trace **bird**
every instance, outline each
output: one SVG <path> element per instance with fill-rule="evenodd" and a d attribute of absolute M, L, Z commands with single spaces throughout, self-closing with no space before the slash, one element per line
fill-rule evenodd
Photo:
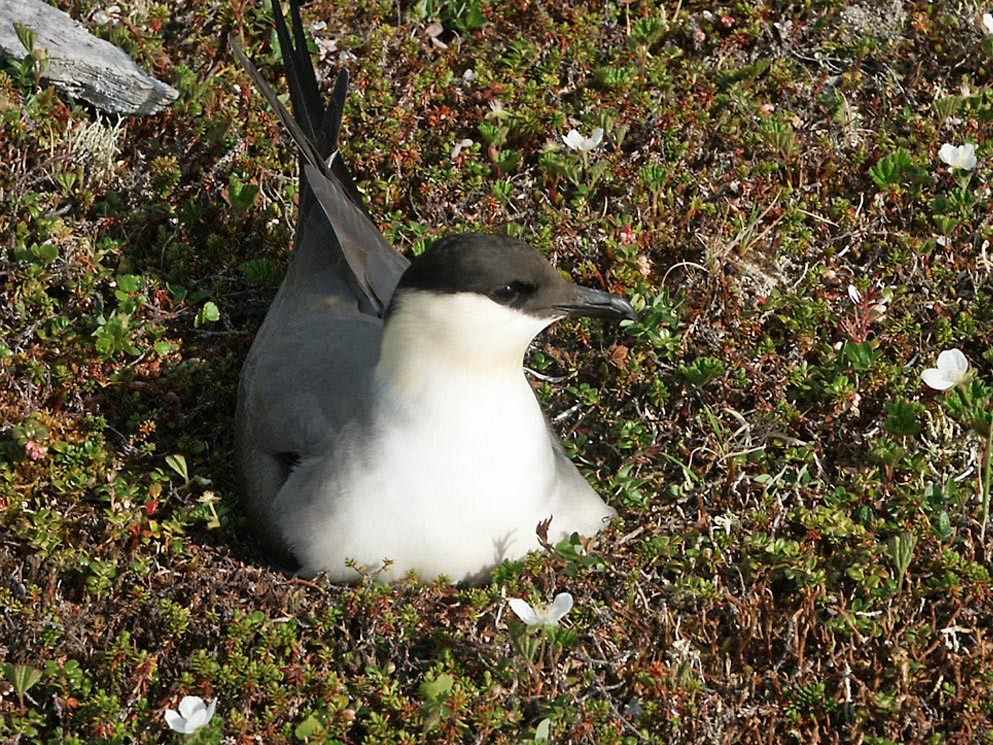
<path fill-rule="evenodd" d="M 289 112 L 232 36 L 230 49 L 291 135 L 299 151 L 301 188 L 293 254 L 284 278 L 245 359 L 239 382 L 235 426 L 235 464 L 248 517 L 272 563 L 307 578 L 323 573 L 334 583 L 395 582 L 413 573 L 419 580 L 474 584 L 485 582 L 496 566 L 539 548 L 538 525 L 546 520 L 544 540 L 557 541 L 576 533 L 593 536 L 616 514 L 571 462 L 548 422 L 524 370 L 525 353 L 535 336 L 561 318 L 586 316 L 636 321 L 635 308 L 623 297 L 573 283 L 524 240 L 497 233 L 452 234 L 438 239 L 411 263 L 390 244 L 376 227 L 338 148 L 348 77 L 341 71 L 325 106 L 304 36 L 298 1 L 290 1 L 291 31 L 277 0 L 273 1 L 273 15 L 295 116 Z"/>

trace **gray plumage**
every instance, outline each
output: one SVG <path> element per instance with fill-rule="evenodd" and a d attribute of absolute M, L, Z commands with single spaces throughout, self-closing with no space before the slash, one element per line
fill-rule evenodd
<path fill-rule="evenodd" d="M 356 581 L 360 576 L 345 560 L 372 571 L 393 560 L 379 578 L 393 581 L 413 569 L 425 580 L 442 574 L 454 581 L 480 580 L 503 559 L 517 559 L 538 545 L 534 530 L 540 520 L 552 516 L 550 537 L 595 533 L 613 512 L 585 481 L 551 433 L 521 367 L 530 339 L 555 320 L 578 314 L 633 319 L 634 311 L 624 299 L 568 282 L 537 252 L 520 241 L 499 235 L 458 235 L 436 242 L 411 267 L 374 226 L 336 146 L 346 90 L 346 74 L 340 74 L 327 108 L 323 107 L 304 39 L 297 3 L 291 2 L 292 38 L 276 1 L 272 4 L 296 118 L 285 109 L 232 38 L 232 50 L 292 135 L 301 153 L 300 213 L 291 265 L 248 355 L 241 375 L 236 420 L 236 459 L 249 517 L 274 559 L 307 575 L 323 571 L 336 581 Z"/>

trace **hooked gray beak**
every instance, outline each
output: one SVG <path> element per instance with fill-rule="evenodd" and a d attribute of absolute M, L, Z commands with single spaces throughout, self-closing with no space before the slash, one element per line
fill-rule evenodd
<path fill-rule="evenodd" d="M 572 299 L 568 302 L 555 305 L 556 310 L 563 311 L 568 317 L 600 317 L 636 321 L 637 314 L 630 302 L 619 296 L 579 285 L 575 285 Z"/>

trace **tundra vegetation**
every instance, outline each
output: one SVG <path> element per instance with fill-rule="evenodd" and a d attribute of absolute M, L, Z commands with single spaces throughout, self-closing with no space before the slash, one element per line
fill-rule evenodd
<path fill-rule="evenodd" d="M 633 297 L 642 318 L 622 332 L 593 323 L 564 323 L 539 339 L 527 360 L 540 396 L 570 452 L 621 515 L 599 538 L 549 545 L 475 589 L 409 580 L 388 588 L 368 577 L 352 588 L 289 578 L 265 566 L 245 527 L 232 471 L 232 412 L 240 364 L 291 255 L 297 160 L 287 136 L 226 49 L 233 32 L 279 91 L 286 89 L 266 2 L 57 1 L 181 95 L 162 115 L 117 121 L 59 96 L 44 80 L 44 49 L 0 65 L 0 740 L 30 743 L 148 743 L 177 739 L 165 719 L 200 742 L 347 743 L 957 743 L 993 743 L 993 528 L 989 525 L 993 339 L 991 224 L 993 20 L 975 3 L 887 1 L 561 2 L 470 0 L 315 2 L 304 13 L 325 86 L 343 65 L 352 73 L 342 146 L 382 230 L 408 256 L 449 231 L 505 231 L 525 237 L 578 281 Z"/>

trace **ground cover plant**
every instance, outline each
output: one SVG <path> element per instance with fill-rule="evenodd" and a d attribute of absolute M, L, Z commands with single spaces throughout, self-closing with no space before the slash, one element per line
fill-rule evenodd
<path fill-rule="evenodd" d="M 230 428 L 239 366 L 290 257 L 297 159 L 276 120 L 230 57 L 225 38 L 234 32 L 278 90 L 285 90 L 268 9 L 241 1 L 59 3 L 181 93 L 161 116 L 116 122 L 61 97 L 43 81 L 43 55 L 0 63 L 0 736 L 5 743 L 178 742 L 166 722 L 195 729 L 213 704 L 213 717 L 189 737 L 200 742 L 993 743 L 993 528 L 989 524 L 993 307 L 990 207 L 993 21 L 978 4 L 909 2 L 539 3 L 528 0 L 314 3 L 304 13 L 326 85 L 346 65 L 354 82 L 343 129 L 344 151 L 385 234 L 410 256 L 451 230 L 503 230 L 524 236 L 578 281 L 633 297 L 642 319 L 622 333 L 593 324 L 562 324 L 538 342 L 527 360 L 554 427 L 621 517 L 595 541 L 575 539 L 500 568 L 490 585 L 470 590 L 441 583 L 343 587 L 285 577 L 266 566 L 246 530 L 232 473 Z"/>

